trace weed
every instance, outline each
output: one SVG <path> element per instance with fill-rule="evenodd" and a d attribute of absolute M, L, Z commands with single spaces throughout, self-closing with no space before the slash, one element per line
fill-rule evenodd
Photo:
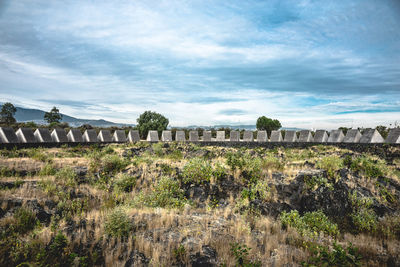
<path fill-rule="evenodd" d="M 337 171 L 343 167 L 343 161 L 340 157 L 336 156 L 327 156 L 329 157 L 325 157 L 320 160 L 316 162 L 316 167 L 320 169 L 322 169 L 326 171 L 329 178 L 334 179 L 338 178 L 337 177 Z"/>
<path fill-rule="evenodd" d="M 386 164 L 382 161 L 377 161 L 370 159 L 372 158 L 365 157 L 361 157 L 356 159 L 351 162 L 350 169 L 355 172 L 358 172 L 364 175 L 368 178 L 376 178 L 384 176 L 387 172 L 387 168 Z"/>
<path fill-rule="evenodd" d="M 14 232 L 16 232 L 20 234 L 24 234 L 32 230 L 38 222 L 34 213 L 30 210 L 23 207 L 21 207 L 16 211 L 14 215 L 15 223 L 11 226 Z"/>
<path fill-rule="evenodd" d="M 193 158 L 184 166 L 182 176 L 183 174 L 183 182 L 186 183 L 200 183 L 209 182 L 211 178 L 213 175 L 213 169 L 210 163 L 201 158 Z"/>
<path fill-rule="evenodd" d="M 39 175 L 42 176 L 48 176 L 55 175 L 57 171 L 51 163 L 46 163 L 41 169 L 39 172 Z"/>
<path fill-rule="evenodd" d="M 250 249 L 247 245 L 243 244 L 236 243 L 232 243 L 231 246 L 231 253 L 235 256 L 236 266 L 243 267 L 252 267 L 261 266 L 261 262 L 257 261 L 252 261 L 248 259 Z"/>
<path fill-rule="evenodd" d="M 283 211 L 280 216 L 280 219 L 284 227 L 290 226 L 295 228 L 301 235 L 311 237 L 318 237 L 320 233 L 324 233 L 331 236 L 337 236 L 339 233 L 338 227 L 335 223 L 331 222 L 327 216 L 321 211 L 307 212 L 302 216 L 301 216 L 296 209 L 289 212 Z"/>
<path fill-rule="evenodd" d="M 178 247 L 173 250 L 173 254 L 175 259 L 179 262 L 183 262 L 185 258 L 186 252 L 185 247 L 181 243 Z"/>
<path fill-rule="evenodd" d="M 187 202 L 184 196 L 184 192 L 179 186 L 179 182 L 171 178 L 167 177 L 162 177 L 158 182 L 155 187 L 153 191 L 149 193 L 142 192 L 133 199 L 132 205 L 135 206 L 161 207 L 166 208 L 180 208 L 184 206 Z"/>
<path fill-rule="evenodd" d="M 105 233 L 111 236 L 116 237 L 127 237 L 131 231 L 133 227 L 132 223 L 126 213 L 120 208 L 116 208 L 107 216 L 105 224 Z"/>
<path fill-rule="evenodd" d="M 374 211 L 370 207 L 373 202 L 372 198 L 364 197 L 358 197 L 356 190 L 351 194 L 349 194 L 349 198 L 352 205 L 353 212 L 350 216 L 354 225 L 358 232 L 364 232 L 375 231 L 377 227 L 377 217 Z"/>
<path fill-rule="evenodd" d="M 75 171 L 70 167 L 64 167 L 55 173 L 55 177 L 60 181 L 61 181 L 67 186 L 68 186 L 72 187 L 77 186 L 77 175 Z"/>
<path fill-rule="evenodd" d="M 119 174 L 115 177 L 114 184 L 114 190 L 116 190 L 118 192 L 131 192 L 136 183 L 136 177 L 126 174 Z"/>
<path fill-rule="evenodd" d="M 361 257 L 359 253 L 357 248 L 353 247 L 351 243 L 346 247 L 348 248 L 343 248 L 341 245 L 334 242 L 332 251 L 328 246 L 316 245 L 311 246 L 309 249 L 311 253 L 311 257 L 308 260 L 308 262 L 302 262 L 302 266 L 308 266 L 306 267 L 317 266 L 361 266 Z"/>

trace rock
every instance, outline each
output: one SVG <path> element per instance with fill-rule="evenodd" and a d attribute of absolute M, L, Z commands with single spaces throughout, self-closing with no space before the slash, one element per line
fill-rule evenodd
<path fill-rule="evenodd" d="M 211 247 L 207 245 L 203 245 L 202 248 L 202 253 L 199 252 L 195 254 L 190 256 L 190 259 L 192 267 L 217 266 L 217 254 L 215 250 Z"/>

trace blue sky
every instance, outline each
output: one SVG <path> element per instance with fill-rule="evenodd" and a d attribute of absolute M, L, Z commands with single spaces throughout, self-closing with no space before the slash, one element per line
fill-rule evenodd
<path fill-rule="evenodd" d="M 309 0 L 277 1 L 217 1 L 213 0 L 185 1 L 127 1 L 89 1 L 1 0 L 0 6 L 0 102 L 10 101 L 19 106 L 48 110 L 56 105 L 63 113 L 81 118 L 106 119 L 117 122 L 135 123 L 139 114 L 146 110 L 158 111 L 170 119 L 170 125 L 255 124 L 256 119 L 262 115 L 279 119 L 284 126 L 306 128 L 367 127 L 400 123 L 400 0 L 379 0 L 313 1 Z"/>

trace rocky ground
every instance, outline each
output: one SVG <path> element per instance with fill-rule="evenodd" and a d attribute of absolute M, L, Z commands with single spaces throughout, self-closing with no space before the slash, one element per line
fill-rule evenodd
<path fill-rule="evenodd" d="M 167 143 L 147 144 L 142 144 L 7 150 L 0 151 L 0 266 L 243 266 L 400 266 L 400 169 L 399 148 L 389 146 L 382 151 L 352 151 L 332 146 L 314 146 L 306 148 L 278 148 L 274 149 L 201 146 L 190 144 Z"/>

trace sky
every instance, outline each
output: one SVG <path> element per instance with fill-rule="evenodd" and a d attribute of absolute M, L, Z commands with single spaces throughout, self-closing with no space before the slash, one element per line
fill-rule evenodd
<path fill-rule="evenodd" d="M 249 0 L 230 1 L 206 0 L 134 0 L 128 1 L 78 0 L 0 0 L 0 102 L 11 102 L 16 106 L 49 110 L 56 105 L 62 113 L 80 118 L 108 120 L 121 123 L 135 123 L 138 116 L 147 109 L 166 115 L 172 126 L 242 124 L 254 125 L 260 115 L 280 120 L 283 126 L 311 129 L 331 129 L 339 127 L 374 127 L 378 125 L 392 126 L 396 123 L 400 124 L 400 0 L 348 0 L 344 1 L 302 0 L 253 1 Z"/>

